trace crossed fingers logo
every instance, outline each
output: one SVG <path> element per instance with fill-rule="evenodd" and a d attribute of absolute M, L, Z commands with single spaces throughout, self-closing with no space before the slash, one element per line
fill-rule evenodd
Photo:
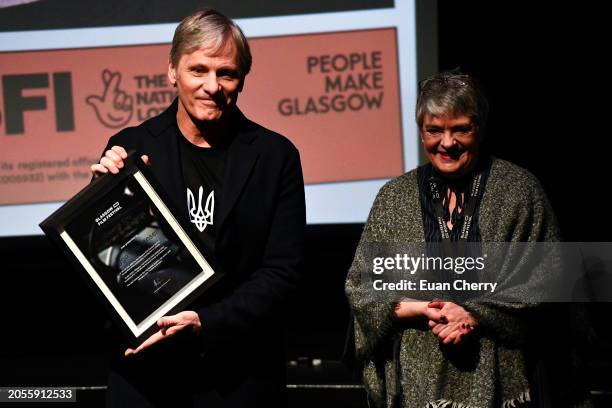
<path fill-rule="evenodd" d="M 118 128 L 126 125 L 132 117 L 133 109 L 133 97 L 120 89 L 121 76 L 121 72 L 113 72 L 106 68 L 102 73 L 102 79 L 104 87 L 102 95 L 90 95 L 86 98 L 86 102 L 93 108 L 99 121 L 105 126 L 111 128 Z"/>

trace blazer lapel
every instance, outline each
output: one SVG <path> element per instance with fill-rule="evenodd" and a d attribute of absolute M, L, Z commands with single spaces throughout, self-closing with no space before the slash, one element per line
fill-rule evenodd
<path fill-rule="evenodd" d="M 160 142 L 151 150 L 151 167 L 156 177 L 173 202 L 180 214 L 176 215 L 183 217 L 188 216 L 186 193 L 182 176 L 181 161 L 176 159 L 181 156 L 178 150 L 177 140 L 172 130 L 168 130 L 159 135 Z"/>
<path fill-rule="evenodd" d="M 251 122 L 246 119 L 239 110 L 236 111 L 238 126 L 237 133 L 234 140 L 229 147 L 224 180 L 221 204 L 218 217 L 217 230 L 217 236 L 227 217 L 235 205 L 249 177 L 258 157 L 258 153 L 255 148 L 251 143 L 255 136 L 254 130 Z"/>
<path fill-rule="evenodd" d="M 151 163 L 151 169 L 179 212 L 178 216 L 188 218 L 187 202 L 182 173 L 179 148 L 174 127 L 176 120 L 177 102 L 176 98 L 172 105 L 156 119 L 147 123 L 147 128 L 156 140 L 147 147 L 147 153 L 149 154 Z"/>

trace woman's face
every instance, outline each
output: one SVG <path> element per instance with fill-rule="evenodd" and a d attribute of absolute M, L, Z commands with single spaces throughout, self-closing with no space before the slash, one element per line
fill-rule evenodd
<path fill-rule="evenodd" d="M 479 149 L 479 143 L 476 127 L 468 116 L 460 114 L 453 116 L 449 115 L 437 116 L 425 114 L 421 131 L 421 138 L 427 155 L 434 168 L 441 174 L 450 178 L 460 177 L 472 170 L 477 160 Z"/>

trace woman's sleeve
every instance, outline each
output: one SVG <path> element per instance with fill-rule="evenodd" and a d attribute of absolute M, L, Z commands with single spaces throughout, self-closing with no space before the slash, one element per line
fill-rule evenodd
<path fill-rule="evenodd" d="M 367 265 L 366 256 L 369 245 L 380 240 L 387 223 L 386 198 L 386 186 L 381 189 L 376 198 L 367 221 L 346 279 L 345 290 L 354 318 L 355 342 L 356 356 L 361 361 L 371 357 L 378 345 L 385 340 L 389 340 L 393 331 L 393 313 L 397 303 L 388 298 L 376 294 L 372 287 L 371 272 L 371 265 Z"/>

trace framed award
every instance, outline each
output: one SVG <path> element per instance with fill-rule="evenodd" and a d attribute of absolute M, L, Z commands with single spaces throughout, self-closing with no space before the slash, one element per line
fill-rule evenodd
<path fill-rule="evenodd" d="M 103 302 L 133 344 L 139 343 L 158 330 L 156 322 L 160 317 L 181 311 L 196 297 L 200 295 L 222 276 L 211 252 L 205 249 L 203 243 L 194 239 L 174 208 L 165 193 L 148 168 L 136 154 L 132 152 L 124 162 L 124 168 L 116 175 L 108 173 L 97 178 L 40 224 L 43 231 L 64 253 L 74 264 L 97 295 Z"/>

